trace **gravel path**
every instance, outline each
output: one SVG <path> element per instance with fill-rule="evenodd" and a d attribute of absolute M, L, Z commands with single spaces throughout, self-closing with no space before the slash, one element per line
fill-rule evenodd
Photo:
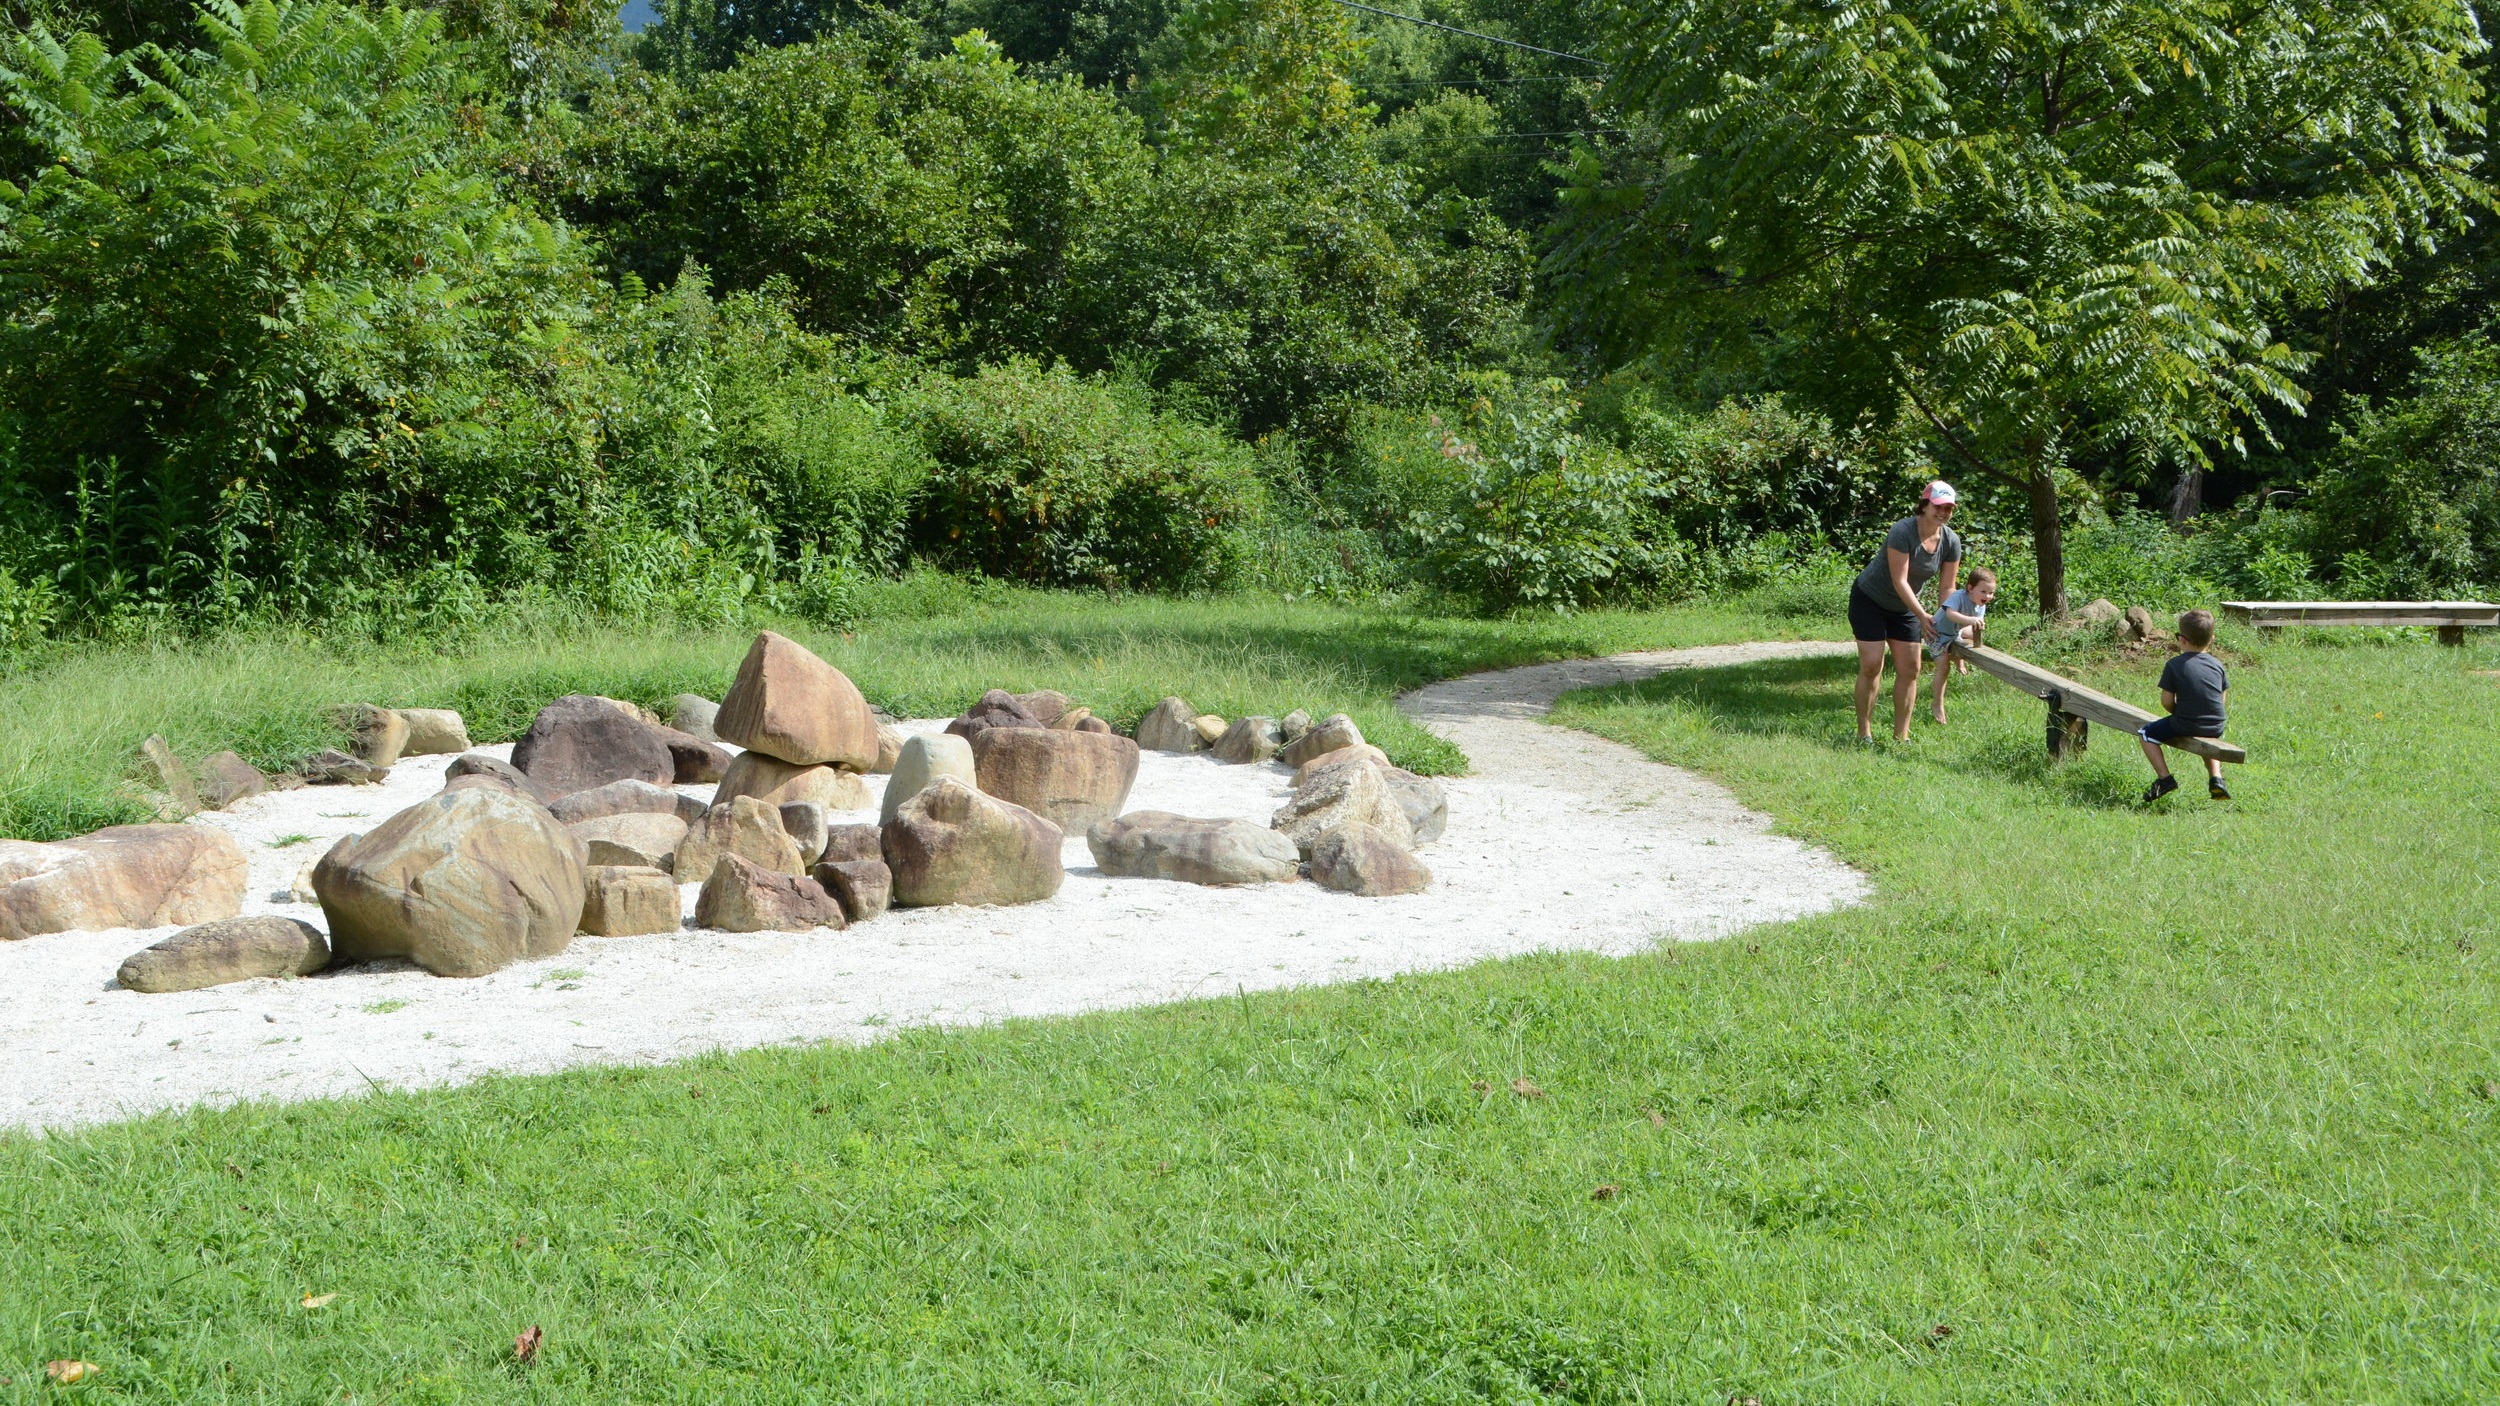
<path fill-rule="evenodd" d="M 1546 948 L 1629 954 L 1663 940 L 1702 940 L 1855 902 L 1867 893 L 1862 877 L 1825 853 L 1780 836 L 1718 786 L 1593 737 L 1538 722 L 1560 692 L 1684 668 L 1833 651 L 1829 644 L 1769 644 L 1621 656 L 1476 675 L 1420 689 L 1400 706 L 1468 752 L 1476 774 L 1450 781 L 1450 829 L 1421 854 L 1439 877 L 1426 894 L 1357 900 L 1303 883 L 1228 890 L 1100 875 L 1078 836 L 1067 848 L 1068 881 L 1052 901 L 1012 908 L 902 910 L 847 932 L 736 935 L 695 929 L 650 938 L 578 938 L 566 954 L 471 980 L 440 979 L 404 964 L 369 965 L 293 981 L 254 981 L 176 995 L 142 996 L 112 984 L 121 958 L 172 929 L 58 934 L 0 945 L 0 1126 L 60 1127 L 197 1104 L 321 1097 L 595 1063 L 656 1063 L 711 1050 L 831 1039 L 863 1042 L 899 1025 L 991 1022 L 1439 969 Z M 280 898 L 308 858 L 438 789 L 447 757 L 405 760 L 382 787 L 314 788 L 260 797 L 195 821 L 232 830 L 254 857 L 250 912 L 279 911 L 319 922 L 319 909 Z M 1129 806 L 1264 820 L 1290 790 L 1287 770 L 1147 753 Z"/>

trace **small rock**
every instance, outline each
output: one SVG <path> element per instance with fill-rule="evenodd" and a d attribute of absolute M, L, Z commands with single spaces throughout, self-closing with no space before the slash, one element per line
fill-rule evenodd
<path fill-rule="evenodd" d="M 252 978 L 308 975 L 326 968 L 331 956 L 328 940 L 319 930 L 299 920 L 272 915 L 227 918 L 185 929 L 130 956 L 121 964 L 116 979 L 128 990 L 156 994 L 194 990 Z"/>
<path fill-rule="evenodd" d="M 1134 741 L 1111 734 L 993 726 L 971 739 L 979 790 L 1051 820 L 1064 831 L 1077 832 L 1118 814 L 1135 782 L 1140 752 Z"/>
<path fill-rule="evenodd" d="M 299 765 L 298 771 L 308 785 L 360 785 L 377 784 L 387 779 L 390 769 L 371 764 L 341 751 L 326 748 L 316 752 Z"/>
<path fill-rule="evenodd" d="M 740 796 L 750 796 L 775 806 L 797 801 L 812 801 L 832 812 L 862 810 L 873 804 L 866 786 L 858 775 L 829 765 L 791 763 L 761 752 L 749 751 L 736 755 L 715 789 L 715 805 Z"/>
<path fill-rule="evenodd" d="M 2125 608 L 2122 637 L 2131 642 L 2147 641 L 2152 635 L 2155 628 L 2151 612 L 2141 605 Z"/>
<path fill-rule="evenodd" d="M 943 776 L 903 803 L 883 832 L 884 858 L 892 870 L 894 902 L 905 907 L 950 904 L 1012 904 L 1046 899 L 1057 892 L 1065 876 L 1060 857 L 1063 834 L 1057 825 L 1019 806 L 986 795 L 953 776 Z"/>
<path fill-rule="evenodd" d="M 336 721 L 352 736 L 351 750 L 356 757 L 377 767 L 388 768 L 405 755 L 409 738 L 409 725 L 396 711 L 369 704 L 355 704 L 340 710 Z"/>
<path fill-rule="evenodd" d="M 909 735 L 900 727 L 891 723 L 880 723 L 878 727 L 878 756 L 869 771 L 873 774 L 891 774 L 896 766 L 900 752 Z"/>
<path fill-rule="evenodd" d="M 2123 614 L 2113 603 L 2105 598 L 2095 598 L 2076 613 L 2076 618 L 2084 624 L 2102 628 L 2116 627 L 2123 620 Z"/>
<path fill-rule="evenodd" d="M 1065 693 L 1046 689 L 1028 693 L 1011 695 L 1024 708 L 1025 712 L 1046 728 L 1060 728 L 1067 725 L 1062 721 L 1072 710 L 1072 701 Z"/>
<path fill-rule="evenodd" d="M 580 934 L 596 936 L 650 935 L 680 930 L 680 894 L 672 877 L 658 869 L 594 864 L 586 870 L 586 898 L 579 924 Z"/>
<path fill-rule="evenodd" d="M 507 762 L 483 753 L 470 752 L 457 757 L 446 768 L 445 790 L 470 785 L 493 785 L 502 787 L 544 806 L 551 806 L 558 799 L 546 788 Z M 575 793 L 584 796 L 600 793 L 608 788 L 594 788 L 591 792 Z M 595 818 L 586 814 L 574 818 Z"/>
<path fill-rule="evenodd" d="M 698 695 L 682 693 L 673 698 L 669 725 L 674 729 L 705 741 L 720 742 L 715 727 L 719 705 Z"/>
<path fill-rule="evenodd" d="M 189 769 L 183 765 L 162 735 L 152 734 L 143 741 L 138 751 L 139 767 L 144 781 L 165 793 L 171 800 L 172 813 L 167 819 L 179 819 L 202 810 L 200 794 Z"/>
<path fill-rule="evenodd" d="M 656 728 L 664 725 L 656 712 L 632 700 L 600 695 L 588 695 L 607 705 L 624 716 L 649 727 Z"/>
<path fill-rule="evenodd" d="M 625 812 L 570 824 L 568 828 L 584 845 L 587 862 L 592 866 L 673 869 L 676 853 L 690 830 L 688 823 L 673 814 Z"/>
<path fill-rule="evenodd" d="M 720 746 L 679 730 L 663 726 L 652 729 L 670 753 L 673 766 L 673 782 L 678 785 L 711 784 L 721 780 L 731 762 L 731 754 Z"/>
<path fill-rule="evenodd" d="M 82 837 L 48 843 L 0 839 L 0 941 L 48 933 L 205 923 L 238 914 L 250 869 L 240 844 L 226 832 L 202 825 L 160 824 L 110 827 Z"/>
<path fill-rule="evenodd" d="M 1046 725 L 1053 730 L 1068 731 L 1085 730 L 1086 724 L 1098 721 L 1089 707 L 1079 705 L 1067 709 Z"/>
<path fill-rule="evenodd" d="M 319 895 L 312 881 L 321 856 L 317 855 L 302 864 L 290 888 L 271 894 L 272 901 L 319 905 Z M 352 834 L 342 838 L 341 844 L 360 837 Z"/>
<path fill-rule="evenodd" d="M 1386 768 L 1391 764 L 1387 755 L 1378 748 L 1367 743 L 1358 744 L 1315 756 L 1298 764 L 1293 784 L 1298 788 L 1306 784 L 1321 772 L 1336 765 L 1357 760 L 1369 760 Z"/>
<path fill-rule="evenodd" d="M 1438 781 L 1389 765 L 1383 769 L 1389 789 L 1409 822 L 1415 844 L 1419 845 L 1438 840 L 1447 828 L 1447 802 L 1445 790 Z"/>
<path fill-rule="evenodd" d="M 471 746 L 462 715 L 454 709 L 400 709 L 394 711 L 407 729 L 402 756 L 455 754 L 467 752 Z"/>
<path fill-rule="evenodd" d="M 1295 709 L 1279 721 L 1279 731 L 1288 746 L 1298 741 L 1311 729 L 1312 721 L 1306 710 Z"/>
<path fill-rule="evenodd" d="M 1235 720 L 1212 745 L 1211 750 L 1218 761 L 1236 765 L 1262 763 L 1275 756 L 1283 744 L 1281 731 L 1271 718 L 1253 715 Z"/>
<path fill-rule="evenodd" d="M 857 824 L 828 827 L 826 843 L 821 854 L 821 862 L 836 863 L 882 859 L 882 831 L 879 825 Z"/>
<path fill-rule="evenodd" d="M 900 750 L 896 766 L 886 786 L 880 808 L 880 824 L 890 823 L 902 804 L 942 776 L 951 776 L 977 787 L 977 770 L 971 744 L 960 735 L 922 735 L 910 737 Z"/>
<path fill-rule="evenodd" d="M 200 796 L 210 808 L 225 809 L 245 798 L 267 792 L 269 788 L 267 777 L 233 751 L 221 751 L 208 758 L 201 766 Z"/>
<path fill-rule="evenodd" d="M 1292 841 L 1277 831 L 1240 819 L 1198 819 L 1157 811 L 1137 811 L 1095 824 L 1088 832 L 1088 845 L 1098 867 L 1106 874 L 1188 882 L 1206 885 L 1230 885 L 1291 880 L 1299 870 L 1300 856 Z"/>
<path fill-rule="evenodd" d="M 825 890 L 834 897 L 849 923 L 870 921 L 886 912 L 891 903 L 892 877 L 889 867 L 879 858 L 819 863 L 811 874 Z"/>
<path fill-rule="evenodd" d="M 1402 847 L 1412 847 L 1412 830 L 1404 811 L 1389 788 L 1384 768 L 1366 760 L 1331 768 L 1297 790 L 1273 818 L 1272 825 L 1294 842 L 1298 851 L 1307 857 L 1323 834 L 1349 824 L 1368 824 L 1380 829 Z"/>
<path fill-rule="evenodd" d="M 946 733 L 969 740 L 991 727 L 1039 728 L 1043 726 L 1016 696 L 1001 690 L 993 689 L 986 692 L 978 703 L 947 725 Z"/>
<path fill-rule="evenodd" d="M 1136 729 L 1136 741 L 1143 750 L 1184 754 L 1204 750 L 1208 743 L 1199 736 L 1192 724 L 1196 716 L 1187 701 L 1177 696 L 1170 696 L 1163 699 L 1140 719 Z"/>
<path fill-rule="evenodd" d="M 722 854 L 733 854 L 766 868 L 790 875 L 803 875 L 807 869 L 796 844 L 783 828 L 778 808 L 755 798 L 742 796 L 713 806 L 702 819 L 689 828 L 677 851 L 673 871 L 683 882 L 694 882 L 696 875 L 710 875 Z"/>
<path fill-rule="evenodd" d="M 778 809 L 783 828 L 797 846 L 803 863 L 813 865 L 824 853 L 828 837 L 828 816 L 826 808 L 818 802 L 797 801 L 781 804 Z"/>
<path fill-rule="evenodd" d="M 733 854 L 723 854 L 700 890 L 695 911 L 696 926 L 730 932 L 803 931 L 821 927 L 842 928 L 848 925 L 840 904 L 813 878 L 774 871 Z"/>
<path fill-rule="evenodd" d="M 1072 730 L 1079 732 L 1102 735 L 1117 735 L 1116 730 L 1104 719 L 1094 716 L 1087 716 L 1078 722 Z"/>
<path fill-rule="evenodd" d="M 1350 822 L 1321 836 L 1313 848 L 1310 863 L 1312 880 L 1329 889 L 1364 896 L 1390 896 L 1420 892 L 1432 882 L 1430 871 L 1390 834 L 1370 825 Z"/>
<path fill-rule="evenodd" d="M 672 815 L 690 825 L 704 815 L 710 807 L 700 799 L 651 782 L 630 778 L 555 799 L 548 806 L 557 819 L 568 825 L 610 816 L 638 813 Z"/>
<path fill-rule="evenodd" d="M 512 764 L 558 798 L 626 778 L 667 785 L 674 780 L 675 762 L 656 729 L 625 711 L 614 699 L 578 694 L 559 698 L 542 708 L 513 750 Z"/>
<path fill-rule="evenodd" d="M 1191 725 L 1204 747 L 1212 747 L 1226 732 L 1229 726 L 1228 721 L 1219 715 L 1205 714 L 1193 719 Z"/>
<path fill-rule="evenodd" d="M 403 956 L 439 975 L 477 977 L 516 961 L 561 953 L 577 929 L 586 894 L 584 846 L 542 806 L 499 783 L 487 782 L 447 789 L 396 814 L 368 833 L 339 842 L 318 863 L 313 876 L 337 955 L 350 961 Z"/>
<path fill-rule="evenodd" d="M 1313 758 L 1352 747 L 1365 745 L 1365 740 L 1357 726 L 1347 714 L 1337 713 L 1310 728 L 1298 739 L 1283 748 L 1279 757 L 1286 765 L 1297 768 Z"/>
<path fill-rule="evenodd" d="M 844 674 L 794 641 L 768 630 L 757 635 L 714 719 L 714 730 L 721 741 L 796 765 L 830 765 L 861 773 L 873 764 L 877 751 L 876 725 L 862 694 Z"/>

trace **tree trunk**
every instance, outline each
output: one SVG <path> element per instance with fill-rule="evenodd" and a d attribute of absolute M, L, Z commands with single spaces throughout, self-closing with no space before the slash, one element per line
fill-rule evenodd
<path fill-rule="evenodd" d="M 2025 483 L 2031 519 L 2039 608 L 2044 618 L 2061 620 L 2068 612 L 2058 495 L 2054 474 L 2044 465 L 2034 463 Z"/>
<path fill-rule="evenodd" d="M 2174 526 L 2180 526 L 2202 512 L 2204 474 L 2200 469 L 2183 468 L 2172 492 L 2169 515 Z"/>

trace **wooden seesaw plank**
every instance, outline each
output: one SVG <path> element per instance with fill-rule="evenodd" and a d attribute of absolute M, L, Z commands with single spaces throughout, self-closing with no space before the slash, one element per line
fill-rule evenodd
<path fill-rule="evenodd" d="M 1951 655 L 2035 697 L 2051 701 L 2065 713 L 2134 734 L 2157 718 L 2155 714 L 2066 679 L 2047 670 L 1991 648 L 1958 644 L 1952 646 Z M 2192 754 L 2234 764 L 2246 762 L 2246 749 L 2224 740 L 2199 738 L 2177 738 L 2165 744 Z"/>
<path fill-rule="evenodd" d="M 2472 601 L 2407 602 L 2403 601 L 2224 601 L 2221 606 L 2228 617 L 2266 629 L 2290 625 L 2323 626 L 2500 627 L 2500 604 Z"/>

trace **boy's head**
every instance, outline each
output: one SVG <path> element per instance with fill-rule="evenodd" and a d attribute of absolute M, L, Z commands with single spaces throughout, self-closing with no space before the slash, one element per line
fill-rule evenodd
<path fill-rule="evenodd" d="M 1973 602 L 1984 606 L 1992 603 L 1997 591 L 1997 575 L 1992 569 L 1982 566 L 1972 568 L 1967 589 Z"/>
<path fill-rule="evenodd" d="M 2178 636 L 2181 643 L 2189 649 L 2201 651 L 2209 647 L 2213 639 L 2214 619 L 2210 612 L 2203 609 L 2194 609 L 2181 614 L 2178 624 Z"/>

